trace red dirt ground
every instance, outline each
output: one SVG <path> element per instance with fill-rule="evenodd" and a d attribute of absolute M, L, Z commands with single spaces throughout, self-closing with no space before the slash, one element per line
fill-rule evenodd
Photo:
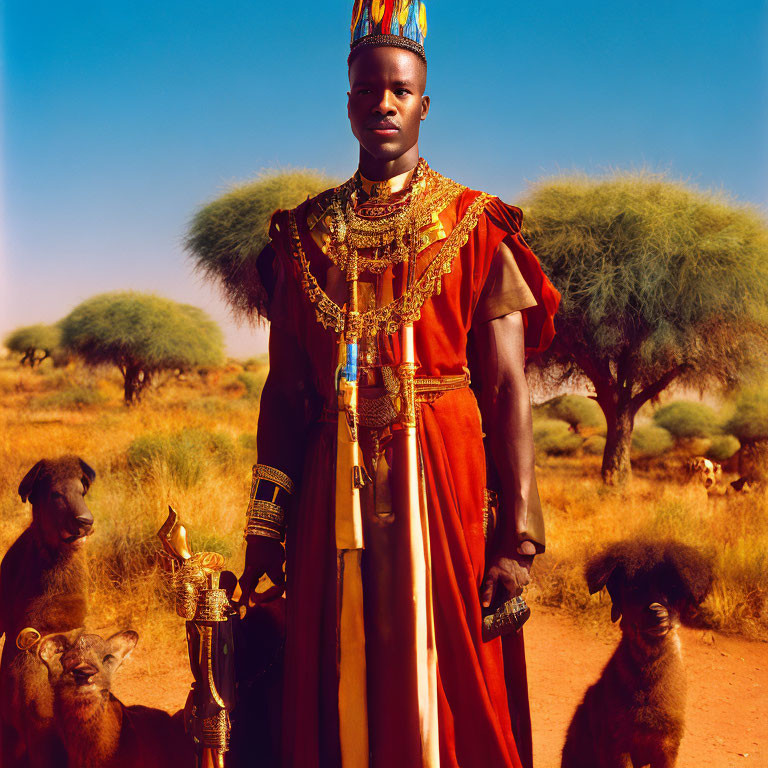
<path fill-rule="evenodd" d="M 768 768 L 768 645 L 714 633 L 683 628 L 681 637 L 689 687 L 686 730 L 676 768 Z M 571 717 L 586 688 L 594 682 L 615 648 L 618 632 L 610 626 L 603 638 L 596 628 L 582 627 L 564 614 L 537 608 L 526 627 L 527 654 L 536 768 L 558 768 L 564 736 Z"/>
<path fill-rule="evenodd" d="M 682 629 L 682 645 L 688 673 L 689 693 L 687 725 L 677 768 L 768 768 L 768 645 L 700 630 Z M 582 626 L 564 613 L 537 607 L 526 627 L 526 635 L 536 768 L 559 768 L 560 753 L 569 721 L 586 688 L 595 681 L 615 647 L 619 632 L 612 626 L 606 628 L 604 638 L 596 628 Z M 182 657 L 170 665 L 166 658 L 159 669 L 150 651 L 140 646 L 119 675 L 115 692 L 127 704 L 139 703 L 175 711 L 183 705 L 191 678 Z"/>

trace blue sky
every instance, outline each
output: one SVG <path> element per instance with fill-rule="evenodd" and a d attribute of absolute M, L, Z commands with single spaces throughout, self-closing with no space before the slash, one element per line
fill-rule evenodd
<path fill-rule="evenodd" d="M 0 335 L 21 324 L 56 321 L 83 299 L 98 292 L 128 288 L 153 291 L 206 308 L 224 327 L 230 351 L 240 357 L 264 351 L 265 333 L 235 326 L 217 292 L 195 276 L 180 244 L 191 212 L 235 181 L 248 179 L 264 168 L 296 166 L 320 168 L 342 179 L 354 172 L 357 148 L 345 118 L 346 58 L 352 0 L 289 3 L 138 0 L 133 2 L 6 0 L 3 24 L 3 263 L 0 267 Z M 561 171 L 648 167 L 705 187 L 723 188 L 745 201 L 768 205 L 768 73 L 766 3 L 753 0 L 647 3 L 624 1 L 459 3 L 452 0 L 430 0 L 427 44 L 432 110 L 421 137 L 421 152 L 438 171 L 515 203 L 530 180 Z"/>

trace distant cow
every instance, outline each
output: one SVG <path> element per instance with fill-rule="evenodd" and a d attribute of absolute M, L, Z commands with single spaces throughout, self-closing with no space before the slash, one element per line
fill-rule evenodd
<path fill-rule="evenodd" d="M 52 700 L 45 670 L 33 653 L 35 644 L 41 636 L 54 632 L 65 633 L 83 626 L 87 608 L 87 576 L 84 545 L 93 528 L 93 517 L 83 499 L 95 477 L 95 471 L 77 456 L 65 456 L 57 459 L 42 459 L 29 470 L 19 486 L 20 499 L 32 502 L 32 521 L 6 553 L 0 565 L 0 635 L 6 635 L 0 668 L 0 722 L 2 726 L 2 766 L 50 766 L 59 747 L 52 730 Z"/>
<path fill-rule="evenodd" d="M 712 491 L 722 478 L 722 468 L 720 464 L 702 456 L 699 456 L 689 459 L 685 466 L 687 480 L 702 487 L 708 492 Z"/>

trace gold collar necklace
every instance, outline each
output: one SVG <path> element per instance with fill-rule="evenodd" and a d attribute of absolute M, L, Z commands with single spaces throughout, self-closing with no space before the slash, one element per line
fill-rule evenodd
<path fill-rule="evenodd" d="M 328 254 L 332 262 L 346 273 L 353 262 L 357 274 L 367 271 L 373 274 L 382 274 L 389 266 L 406 261 L 417 254 L 420 229 L 430 223 L 452 198 L 461 192 L 462 187 L 432 171 L 424 160 L 420 159 L 403 194 L 398 193 L 395 200 L 373 199 L 356 206 L 356 190 L 359 174 L 337 190 L 331 202 L 329 229 L 330 239 Z"/>

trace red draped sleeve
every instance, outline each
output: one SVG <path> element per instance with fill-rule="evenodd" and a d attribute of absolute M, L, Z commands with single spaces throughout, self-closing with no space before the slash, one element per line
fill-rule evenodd
<path fill-rule="evenodd" d="M 492 259 L 500 243 L 504 242 L 512 252 L 518 270 L 535 300 L 535 305 L 522 308 L 525 331 L 526 356 L 530 357 L 546 350 L 551 343 L 555 333 L 554 318 L 560 302 L 560 294 L 545 275 L 537 258 L 525 241 L 521 233 L 523 214 L 519 208 L 505 204 L 498 198 L 492 198 L 485 207 L 485 226 L 486 251 L 489 255 L 483 277 L 483 289 L 491 269 Z"/>

